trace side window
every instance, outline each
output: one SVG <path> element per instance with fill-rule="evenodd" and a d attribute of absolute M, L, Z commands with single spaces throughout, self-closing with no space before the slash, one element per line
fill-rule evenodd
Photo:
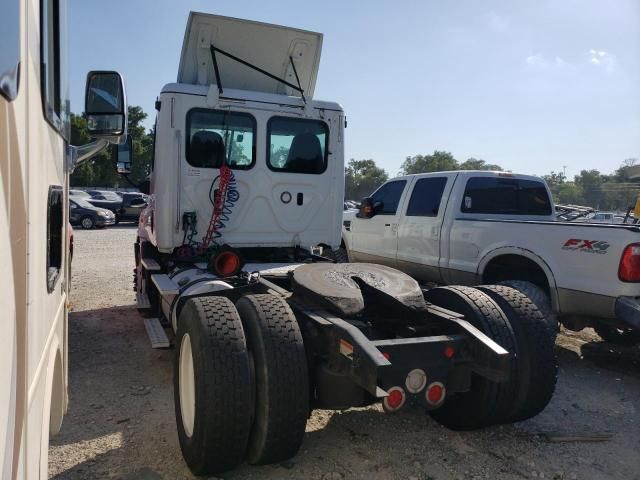
<path fill-rule="evenodd" d="M 327 164 L 328 126 L 323 121 L 285 117 L 272 117 L 268 122 L 267 128 L 268 144 L 268 153 L 267 164 L 270 169 L 276 171 L 307 174 L 321 174 L 326 170 Z"/>
<path fill-rule="evenodd" d="M 255 161 L 255 142 L 256 122 L 253 116 L 245 113 L 200 109 L 192 109 L 187 115 L 187 123 L 188 141 L 186 147 L 186 159 L 190 165 L 199 168 L 220 168 L 223 162 L 233 169 L 248 169 L 252 167 Z"/>
<path fill-rule="evenodd" d="M 47 263 L 46 267 L 47 279 L 47 289 L 50 294 L 53 290 L 61 270 L 63 249 L 63 201 L 62 188 L 58 186 L 51 186 L 49 189 L 47 215 Z"/>
<path fill-rule="evenodd" d="M 551 215 L 552 209 L 548 193 L 542 182 L 531 180 L 495 177 L 477 177 L 468 179 L 460 210 L 465 213 L 477 213 L 515 215 Z"/>
<path fill-rule="evenodd" d="M 8 0 L 3 2 L 0 17 L 0 41 L 2 46 L 0 48 L 0 94 L 10 101 L 16 98 L 18 93 L 19 81 L 20 45 L 20 2 L 17 0 Z"/>
<path fill-rule="evenodd" d="M 70 106 L 67 72 L 66 4 L 65 0 L 41 0 L 41 84 L 43 108 L 45 116 L 49 122 L 65 139 L 69 140 L 70 128 L 70 116 L 69 112 Z"/>
<path fill-rule="evenodd" d="M 395 181 L 389 182 L 381 186 L 372 196 L 374 206 L 379 202 L 383 203 L 381 211 L 377 212 L 378 214 L 389 215 L 393 215 L 396 213 L 401 196 L 406 184 L 406 180 Z"/>
<path fill-rule="evenodd" d="M 418 216 L 437 217 L 444 189 L 447 181 L 447 177 L 431 177 L 417 180 L 412 193 L 407 210 L 406 216 Z"/>

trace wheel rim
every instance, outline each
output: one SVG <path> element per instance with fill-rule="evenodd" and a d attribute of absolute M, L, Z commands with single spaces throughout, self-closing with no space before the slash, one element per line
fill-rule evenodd
<path fill-rule="evenodd" d="M 181 414 L 183 427 L 186 435 L 190 438 L 193 433 L 195 418 L 195 381 L 191 343 L 189 334 L 185 334 L 182 338 L 180 350 L 179 371 L 179 389 Z"/>
<path fill-rule="evenodd" d="M 88 229 L 90 229 L 91 228 L 93 223 L 91 219 L 89 218 L 86 218 L 82 219 L 82 224 L 83 228 Z"/>

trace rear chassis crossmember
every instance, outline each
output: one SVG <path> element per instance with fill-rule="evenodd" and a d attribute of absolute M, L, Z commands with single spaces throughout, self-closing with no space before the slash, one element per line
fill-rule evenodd
<path fill-rule="evenodd" d="M 408 373 L 416 369 L 422 370 L 426 375 L 426 384 L 440 382 L 449 393 L 469 391 L 472 372 L 497 382 L 508 380 L 510 353 L 464 319 L 463 315 L 428 303 L 426 312 L 417 312 L 406 307 L 399 302 L 394 306 L 407 316 L 433 322 L 448 323 L 455 333 L 427 336 L 370 339 L 354 322 L 343 319 L 321 308 L 307 304 L 301 299 L 293 297 L 291 293 L 263 277 L 258 280 L 271 293 L 279 295 L 288 301 L 301 325 L 306 343 L 310 343 L 313 363 L 322 362 L 335 374 L 344 376 L 367 392 L 372 399 L 379 400 L 387 396 L 389 387 L 399 386 L 406 390 L 405 385 Z M 420 405 L 430 409 L 437 407 L 426 400 L 424 388 L 414 393 L 407 390 L 407 402 Z M 325 402 L 319 402 L 330 408 Z"/>

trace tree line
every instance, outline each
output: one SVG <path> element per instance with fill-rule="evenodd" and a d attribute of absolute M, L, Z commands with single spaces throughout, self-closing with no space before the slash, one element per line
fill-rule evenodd
<path fill-rule="evenodd" d="M 629 179 L 626 168 L 637 163 L 637 159 L 630 158 L 623 161 L 619 168 L 610 174 L 604 174 L 597 170 L 583 170 L 571 180 L 562 173 L 553 171 L 543 177 L 551 189 L 555 202 L 589 206 L 602 210 L 625 210 L 634 204 L 640 192 L 640 181 Z M 104 187 L 121 188 L 139 184 L 150 174 L 153 155 L 154 129 L 146 130 L 141 123 L 148 117 L 140 106 L 128 106 L 128 130 L 133 139 L 134 157 L 131 173 L 128 177 L 130 182 L 116 172 L 110 149 L 79 165 L 70 177 L 71 187 Z M 503 171 L 500 165 L 489 163 L 482 159 L 470 158 L 464 161 L 458 161 L 450 152 L 437 150 L 431 154 L 406 157 L 400 168 L 400 175 L 443 171 L 468 170 L 486 170 Z M 374 190 L 389 179 L 389 174 L 372 159 L 357 160 L 352 158 L 345 168 L 345 198 L 358 201 L 374 192 Z M 82 145 L 90 142 L 91 138 L 87 131 L 85 116 L 71 114 L 71 144 Z"/>

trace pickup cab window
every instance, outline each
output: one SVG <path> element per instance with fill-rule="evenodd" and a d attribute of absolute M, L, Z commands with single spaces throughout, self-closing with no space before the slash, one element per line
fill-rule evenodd
<path fill-rule="evenodd" d="M 406 214 L 408 216 L 418 216 L 437 217 L 439 208 L 444 190 L 447 181 L 447 177 L 430 177 L 417 180 L 412 192 Z"/>
<path fill-rule="evenodd" d="M 395 215 L 401 196 L 406 184 L 406 180 L 395 181 L 389 182 L 381 186 L 372 196 L 374 206 L 380 202 L 382 205 L 381 210 L 375 213 L 385 215 Z"/>
<path fill-rule="evenodd" d="M 532 180 L 496 177 L 474 177 L 467 181 L 461 207 L 462 213 L 475 213 L 513 215 L 549 215 L 553 212 L 548 193 L 542 182 Z"/>

